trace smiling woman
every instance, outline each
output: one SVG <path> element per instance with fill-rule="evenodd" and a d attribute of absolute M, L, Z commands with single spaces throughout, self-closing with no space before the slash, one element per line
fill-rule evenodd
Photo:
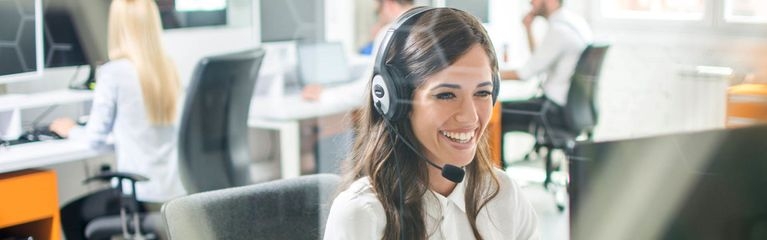
<path fill-rule="evenodd" d="M 411 9 L 394 22 L 379 50 L 373 77 L 368 87 L 370 94 L 366 105 L 362 107 L 355 144 L 348 160 L 345 181 L 332 205 L 325 230 L 325 239 L 538 239 L 537 218 L 530 204 L 520 193 L 519 187 L 503 172 L 492 167 L 486 130 L 497 94 L 498 70 L 494 49 L 486 31 L 475 17 L 463 11 L 450 8 L 421 8 Z"/>

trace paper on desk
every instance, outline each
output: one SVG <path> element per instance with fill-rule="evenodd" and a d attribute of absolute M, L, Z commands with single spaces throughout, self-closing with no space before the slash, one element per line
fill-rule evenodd
<path fill-rule="evenodd" d="M 18 139 L 22 132 L 22 127 L 20 113 L 19 109 L 14 109 L 10 111 L 0 111 L 0 140 L 13 140 Z"/>

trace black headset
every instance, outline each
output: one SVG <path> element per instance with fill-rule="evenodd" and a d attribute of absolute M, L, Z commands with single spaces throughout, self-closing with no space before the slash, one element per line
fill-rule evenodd
<path fill-rule="evenodd" d="M 396 20 L 386 32 L 376 57 L 375 62 L 372 80 L 371 91 L 374 107 L 387 119 L 392 122 L 400 120 L 406 116 L 405 104 L 409 104 L 409 96 L 405 96 L 406 75 L 402 73 L 393 65 L 386 62 L 386 58 L 390 51 L 393 51 L 392 47 L 394 41 L 403 41 L 408 35 L 412 27 L 419 18 L 422 13 L 435 9 L 431 7 L 417 7 L 405 13 Z M 493 72 L 492 77 L 493 88 L 492 95 L 492 103 L 495 105 L 499 90 L 500 77 L 498 72 Z"/>

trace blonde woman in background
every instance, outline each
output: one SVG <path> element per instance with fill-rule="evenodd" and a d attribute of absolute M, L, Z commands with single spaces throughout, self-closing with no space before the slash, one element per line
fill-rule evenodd
<path fill-rule="evenodd" d="M 161 203 L 185 194 L 179 178 L 177 164 L 177 118 L 181 93 L 177 70 L 165 52 L 161 40 L 161 28 L 159 12 L 154 0 L 114 0 L 111 5 L 109 14 L 108 39 L 109 62 L 99 67 L 91 112 L 87 125 L 78 127 L 72 119 L 57 119 L 50 125 L 50 129 L 63 137 L 86 140 L 95 148 L 104 147 L 110 134 L 114 141 L 117 165 L 117 171 L 139 174 L 148 177 L 149 181 L 137 183 L 136 195 L 148 210 L 159 210 Z"/>

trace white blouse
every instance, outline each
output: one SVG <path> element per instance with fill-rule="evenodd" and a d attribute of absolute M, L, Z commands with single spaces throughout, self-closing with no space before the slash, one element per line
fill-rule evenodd
<path fill-rule="evenodd" d="M 180 181 L 177 164 L 177 123 L 169 126 L 153 126 L 147 118 L 140 84 L 137 71 L 131 62 L 127 60 L 118 60 L 108 62 L 99 68 L 90 117 L 86 126 L 73 128 L 69 135 L 70 139 L 80 139 L 89 142 L 93 148 L 105 147 L 109 134 L 113 134 L 117 164 L 117 171 L 139 174 L 149 178 L 148 182 L 140 182 L 136 184 L 136 195 L 139 200 L 151 202 L 164 202 L 176 197 L 185 195 L 185 191 Z"/>
<path fill-rule="evenodd" d="M 547 79 L 543 82 L 542 87 L 547 97 L 561 106 L 565 106 L 570 83 L 570 78 L 574 72 L 576 66 L 582 52 L 593 40 L 592 32 L 585 20 L 581 17 L 565 9 L 559 9 L 550 15 L 548 19 L 549 26 L 545 36 L 542 41 L 532 54 L 528 62 L 521 68 L 517 70 L 518 74 L 521 79 L 529 79 L 541 73 L 547 73 Z"/>
<path fill-rule="evenodd" d="M 336 240 L 381 239 L 386 223 L 386 216 L 382 205 L 376 197 L 368 177 L 364 177 L 354 182 L 351 186 L 336 197 L 332 205 L 327 222 L 324 240 Z M 518 185 L 502 171 L 496 170 L 500 180 L 500 189 L 498 195 L 494 198 L 482 209 L 477 217 L 477 225 L 479 233 L 485 240 L 502 239 L 540 239 L 537 217 L 531 205 L 522 194 Z M 450 195 L 446 197 L 432 191 L 427 191 L 424 197 L 424 201 L 426 216 L 425 220 L 428 239 L 451 239 L 460 240 L 475 239 L 465 209 L 464 197 L 466 181 L 459 183 Z"/>

